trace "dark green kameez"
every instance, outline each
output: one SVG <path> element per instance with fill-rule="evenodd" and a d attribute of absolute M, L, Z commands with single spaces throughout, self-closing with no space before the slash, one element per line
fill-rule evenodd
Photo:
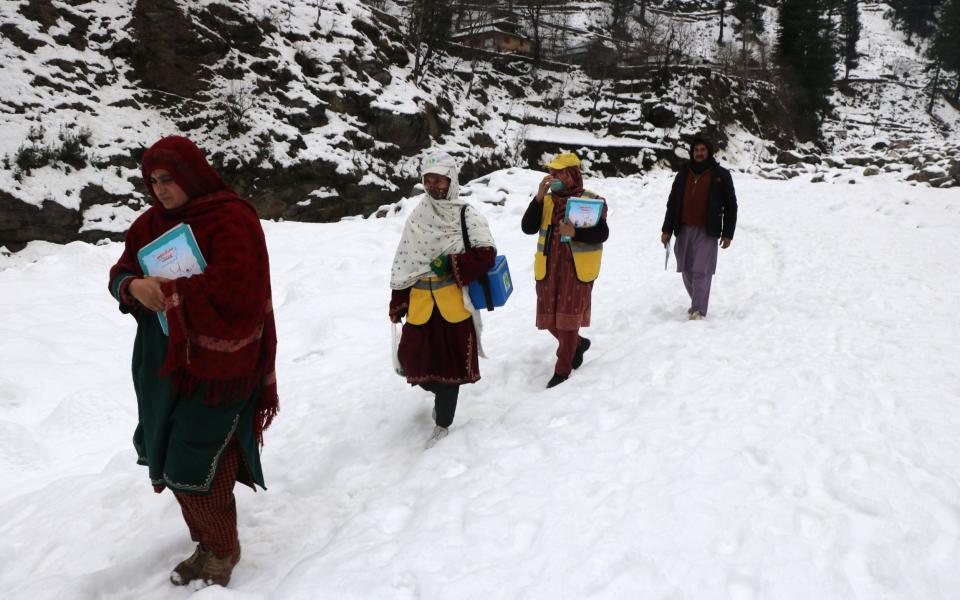
<path fill-rule="evenodd" d="M 134 433 L 133 442 L 138 455 L 138 464 L 148 466 L 151 484 L 166 486 L 177 492 L 204 495 L 208 493 L 217 471 L 223 451 L 232 437 L 236 438 L 245 468 L 238 475 L 238 480 L 256 489 L 254 483 L 265 488 L 254 428 L 254 416 L 256 404 L 256 391 L 246 400 L 223 399 L 214 406 L 202 403 L 206 386 L 200 386 L 189 396 L 176 395 L 168 378 L 160 376 L 159 372 L 167 354 L 167 336 L 162 332 L 156 313 L 142 308 L 137 317 L 138 325 L 132 360 L 132 374 L 138 405 L 139 422 Z M 119 302 L 119 285 L 132 274 L 120 273 L 111 282 L 110 291 Z"/>

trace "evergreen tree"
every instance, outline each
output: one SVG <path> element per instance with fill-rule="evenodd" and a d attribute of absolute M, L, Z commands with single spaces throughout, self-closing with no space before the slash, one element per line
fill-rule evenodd
<path fill-rule="evenodd" d="M 857 67 L 859 63 L 859 55 L 857 51 L 857 45 L 860 35 L 861 27 L 858 4 L 857 0 L 844 0 L 840 17 L 839 36 L 842 44 L 841 49 L 845 70 L 844 80 L 848 79 L 850 70 Z"/>
<path fill-rule="evenodd" d="M 759 0 L 733 0 L 730 10 L 730 14 L 738 19 L 738 23 L 733 26 L 735 33 L 742 35 L 746 31 L 749 36 L 756 36 L 763 32 L 764 28 L 764 8 L 762 4 Z"/>
<path fill-rule="evenodd" d="M 955 102 L 960 102 L 960 0 L 947 0 L 942 12 L 938 21 L 938 28 L 928 53 L 934 63 L 930 66 L 936 70 L 931 97 L 930 109 L 932 110 L 934 100 L 938 92 L 940 71 L 942 69 L 953 70 L 957 77 L 957 83 L 952 95 Z"/>
<path fill-rule="evenodd" d="M 846 0 L 823 0 L 823 5 L 826 11 L 829 18 L 833 20 L 836 16 L 841 4 L 845 4 Z"/>
<path fill-rule="evenodd" d="M 914 34 L 925 38 L 936 32 L 937 12 L 944 0 L 890 0 L 894 13 L 894 17 L 907 34 L 907 41 L 911 42 Z"/>
<path fill-rule="evenodd" d="M 733 26 L 735 33 L 741 37 L 741 53 L 740 58 L 744 71 L 744 77 L 749 61 L 748 47 L 750 43 L 758 37 L 764 30 L 764 9 L 759 0 L 733 0 L 729 13 L 738 20 Z"/>
<path fill-rule="evenodd" d="M 723 38 L 725 22 L 726 7 L 727 3 L 726 0 L 718 0 L 719 18 L 719 31 L 718 44 L 723 44 Z"/>
<path fill-rule="evenodd" d="M 831 109 L 829 97 L 834 84 L 837 57 L 833 40 L 832 24 L 826 14 L 826 8 L 822 0 L 782 0 L 778 17 L 778 32 L 774 58 L 780 68 L 784 83 L 791 92 L 796 111 L 798 132 L 802 138 L 813 139 L 818 136 L 821 114 Z"/>
<path fill-rule="evenodd" d="M 611 10 L 610 15 L 610 27 L 611 35 L 621 48 L 631 40 L 628 17 L 634 9 L 635 0 L 611 0 L 610 3 Z"/>

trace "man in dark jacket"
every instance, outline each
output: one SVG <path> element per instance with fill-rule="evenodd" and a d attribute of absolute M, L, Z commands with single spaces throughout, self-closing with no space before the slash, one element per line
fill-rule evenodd
<path fill-rule="evenodd" d="M 700 320 L 706 317 L 713 274 L 716 269 L 718 246 L 725 249 L 729 247 L 733 238 L 737 216 L 737 201 L 730 172 L 716 163 L 710 141 L 699 137 L 693 140 L 690 147 L 690 160 L 676 175 L 667 204 L 665 218 L 661 230 L 661 241 L 666 247 L 675 232 L 676 238 L 674 249 L 677 261 L 677 271 L 682 273 L 683 282 L 692 301 L 687 314 L 691 320 Z"/>

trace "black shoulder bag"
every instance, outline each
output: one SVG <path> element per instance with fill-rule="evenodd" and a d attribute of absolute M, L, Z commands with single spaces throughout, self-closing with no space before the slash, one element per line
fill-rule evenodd
<path fill-rule="evenodd" d="M 483 291 L 488 311 L 494 311 L 494 305 L 488 273 L 484 273 L 478 281 Z M 460 218 L 461 216 L 461 223 L 462 235 L 464 243 L 465 252 L 471 249 L 471 245 L 466 224 L 466 214 L 467 204 L 461 208 Z"/>

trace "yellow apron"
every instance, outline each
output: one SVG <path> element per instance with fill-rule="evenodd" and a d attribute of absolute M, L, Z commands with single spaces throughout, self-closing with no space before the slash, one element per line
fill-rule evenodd
<path fill-rule="evenodd" d="M 599 276 L 602 256 L 602 244 L 592 244 L 582 243 L 571 240 L 569 243 L 573 258 L 577 278 L 582 282 L 592 282 Z M 534 272 L 536 281 L 543 280 L 546 276 L 547 268 L 548 236 L 554 232 L 551 224 L 554 202 L 551 194 L 546 194 L 543 200 L 542 218 L 535 257 Z M 595 199 L 596 195 L 590 192 L 584 191 L 580 197 Z"/>
<path fill-rule="evenodd" d="M 452 323 L 461 322 L 471 317 L 471 313 L 465 308 L 461 289 L 451 274 L 444 277 L 432 277 L 422 278 L 415 283 L 410 292 L 410 302 L 407 317 L 407 323 L 414 325 L 423 325 L 430 319 L 435 305 L 439 308 L 442 318 L 446 321 Z"/>

